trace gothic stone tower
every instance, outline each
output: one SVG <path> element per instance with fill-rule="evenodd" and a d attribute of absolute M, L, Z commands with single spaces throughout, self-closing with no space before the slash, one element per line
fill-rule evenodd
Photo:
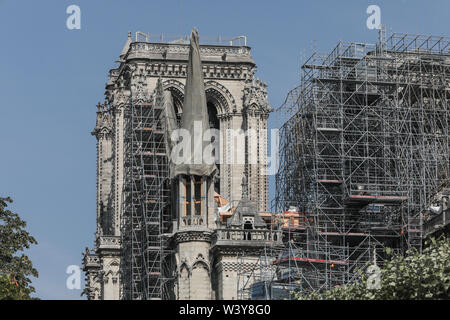
<path fill-rule="evenodd" d="M 121 227 L 124 178 L 124 111 L 129 104 L 131 97 L 149 97 L 156 89 L 158 80 L 162 82 L 163 91 L 170 92 L 177 119 L 181 120 L 183 109 L 189 52 L 189 45 L 186 41 L 180 40 L 168 43 L 154 42 L 149 39 L 132 39 L 130 33 L 118 61 L 119 65 L 109 71 L 109 80 L 106 85 L 106 102 L 100 106 L 97 115 L 97 123 L 93 133 L 97 139 L 97 227 L 95 249 L 87 251 L 84 255 L 84 270 L 86 274 L 86 293 L 90 299 L 118 299 L 121 295 L 119 266 L 121 262 Z M 193 196 L 199 187 L 203 196 L 210 195 L 215 191 L 230 202 L 238 202 L 242 197 L 242 177 L 247 169 L 248 181 L 248 198 L 254 203 L 256 212 L 267 212 L 268 182 L 266 173 L 267 163 L 267 119 L 271 110 L 267 98 L 266 85 L 255 77 L 256 66 L 250 54 L 250 47 L 238 45 L 200 45 L 199 50 L 209 122 L 211 127 L 219 129 L 227 135 L 218 148 L 222 161 L 216 166 L 217 180 L 187 176 L 178 180 L 182 187 L 179 196 L 191 188 Z M 257 132 L 246 139 L 232 135 L 238 131 L 246 129 Z M 208 196 L 209 202 L 202 205 L 212 206 L 213 196 Z M 203 259 L 208 265 L 206 253 L 196 257 Z M 208 214 L 208 225 L 214 224 Z"/>

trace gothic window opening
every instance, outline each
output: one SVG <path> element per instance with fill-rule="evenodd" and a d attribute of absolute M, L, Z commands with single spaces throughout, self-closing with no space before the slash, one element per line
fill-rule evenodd
<path fill-rule="evenodd" d="M 195 190 L 194 195 L 195 211 L 195 215 L 199 216 L 202 215 L 202 195 L 203 197 L 202 188 L 202 178 L 200 177 L 195 176 L 194 179 L 194 186 Z"/>
<path fill-rule="evenodd" d="M 211 129 L 215 129 L 220 130 L 220 122 L 217 113 L 217 108 L 214 102 L 209 101 L 207 102 L 207 106 L 209 121 L 209 125 Z M 215 183 L 214 188 L 216 192 L 220 194 L 220 183 L 219 178 Z M 216 157 L 216 152 L 219 152 L 221 146 L 218 144 L 217 146 L 218 150 L 214 149 L 213 154 L 214 157 Z M 219 177 L 220 175 L 220 165 L 221 164 L 217 163 L 216 164 L 218 171 Z M 211 142 L 215 142 L 215 137 L 213 137 Z"/>
<path fill-rule="evenodd" d="M 244 230 L 251 230 L 253 229 L 253 225 L 250 221 L 246 221 L 243 226 Z M 244 232 L 244 240 L 251 240 L 251 233 L 249 232 Z"/>
<path fill-rule="evenodd" d="M 253 225 L 250 221 L 246 221 L 244 224 L 244 230 L 251 230 L 253 229 Z"/>
<path fill-rule="evenodd" d="M 191 179 L 190 177 L 186 177 L 185 182 L 185 204 L 186 202 L 185 209 L 185 216 L 190 216 L 191 214 L 191 201 L 192 197 L 191 192 Z"/>
<path fill-rule="evenodd" d="M 182 92 L 178 88 L 174 87 L 169 87 L 165 90 L 171 92 L 173 104 L 174 112 L 175 112 L 177 125 L 179 126 L 181 122 L 181 118 L 182 114 L 184 97 Z"/>
<path fill-rule="evenodd" d="M 204 199 L 203 182 L 202 177 L 198 176 L 187 176 L 185 179 L 185 211 L 184 216 L 190 216 L 192 215 L 197 216 L 201 216 L 203 212 L 202 211 L 202 203 Z"/>
<path fill-rule="evenodd" d="M 219 129 L 220 129 L 220 124 L 219 120 L 217 116 L 217 109 L 214 103 L 212 102 L 207 102 L 207 106 L 208 112 L 209 122 L 210 128 Z"/>

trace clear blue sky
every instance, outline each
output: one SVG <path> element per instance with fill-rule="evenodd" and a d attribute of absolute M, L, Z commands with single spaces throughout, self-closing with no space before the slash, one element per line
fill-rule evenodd
<path fill-rule="evenodd" d="M 129 31 L 142 31 L 154 34 L 188 34 L 195 25 L 201 34 L 208 37 L 246 35 L 258 68 L 257 76 L 268 83 L 269 101 L 275 107 L 282 103 L 288 90 L 299 82 L 299 63 L 301 52 L 309 53 L 313 40 L 320 51 L 328 51 L 340 40 L 367 42 L 376 42 L 377 32 L 366 28 L 366 7 L 371 4 L 380 5 L 382 23 L 395 32 L 448 35 L 450 24 L 450 0 L 419 1 L 393 0 L 313 1 L 189 0 L 139 1 L 74 0 L 34 1 L 0 0 L 0 196 L 11 196 L 15 201 L 12 208 L 28 222 L 28 229 L 40 243 L 28 252 L 41 276 L 33 282 L 41 299 L 79 299 L 81 290 L 66 290 L 66 269 L 68 265 L 80 265 L 81 253 L 87 245 L 92 248 L 95 228 L 96 142 L 90 133 L 95 125 L 96 102 L 102 100 L 108 70 L 114 66 Z M 67 30 L 66 25 L 66 7 L 74 3 L 81 7 L 81 30 Z M 270 127 L 279 127 L 274 115 L 270 120 Z M 275 186 L 271 178 L 271 196 Z"/>

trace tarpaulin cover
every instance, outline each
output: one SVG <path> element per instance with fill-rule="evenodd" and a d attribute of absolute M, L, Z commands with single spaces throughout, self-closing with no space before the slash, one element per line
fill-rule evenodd
<path fill-rule="evenodd" d="M 181 128 L 186 129 L 190 134 L 190 142 L 191 146 L 184 157 L 185 161 L 180 164 L 176 164 L 174 170 L 174 177 L 181 174 L 203 176 L 209 176 L 216 171 L 216 166 L 214 162 L 204 158 L 203 153 L 206 146 L 210 144 L 210 139 L 203 140 L 205 131 L 209 129 L 209 121 L 201 60 L 199 46 L 199 37 L 196 29 L 194 28 L 190 37 L 190 45 L 184 101 L 182 116 Z"/>

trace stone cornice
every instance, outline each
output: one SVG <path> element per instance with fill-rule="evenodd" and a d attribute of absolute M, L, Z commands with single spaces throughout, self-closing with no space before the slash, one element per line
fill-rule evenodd
<path fill-rule="evenodd" d="M 235 272 L 239 273 L 246 272 L 250 272 L 261 267 L 260 266 L 257 262 L 239 262 L 223 261 L 219 261 L 215 266 L 216 270 L 220 272 Z"/>
<path fill-rule="evenodd" d="M 175 233 L 174 238 L 175 244 L 185 242 L 198 241 L 211 243 L 211 239 L 212 231 L 202 230 L 197 230 L 191 229 L 189 230 L 181 230 Z"/>
<path fill-rule="evenodd" d="M 231 245 L 224 246 L 220 246 L 216 245 L 212 246 L 210 250 L 214 254 L 216 254 L 232 256 L 242 255 L 243 254 L 251 256 L 251 255 L 255 256 L 259 256 L 262 252 L 265 246 L 264 245 L 258 246 L 241 246 L 233 244 L 229 244 Z"/>
<path fill-rule="evenodd" d="M 97 248 L 101 250 L 107 249 L 110 250 L 120 250 L 121 246 L 121 241 L 119 236 L 99 236 L 97 239 Z"/>
<path fill-rule="evenodd" d="M 91 269 L 97 269 L 101 267 L 101 261 L 100 257 L 96 254 L 91 254 L 87 253 L 83 255 L 83 271 L 87 271 Z"/>
<path fill-rule="evenodd" d="M 146 59 L 170 61 L 187 61 L 189 52 L 189 44 L 183 44 L 157 43 L 137 42 L 132 43 L 125 59 L 127 60 L 138 59 Z M 200 45 L 200 53 L 202 62 L 220 62 L 247 63 L 253 65 L 255 64 L 250 54 L 250 47 L 244 46 L 230 46 L 208 45 Z"/>
<path fill-rule="evenodd" d="M 205 80 L 235 80 L 240 81 L 248 79 L 248 71 L 252 68 L 249 66 L 245 66 L 238 64 L 219 64 L 203 64 L 203 75 Z M 174 62 L 161 62 L 153 61 L 149 63 L 146 63 L 144 76 L 184 79 L 186 78 L 187 64 L 183 62 L 176 63 Z M 113 82 L 117 84 L 117 80 Z"/>

